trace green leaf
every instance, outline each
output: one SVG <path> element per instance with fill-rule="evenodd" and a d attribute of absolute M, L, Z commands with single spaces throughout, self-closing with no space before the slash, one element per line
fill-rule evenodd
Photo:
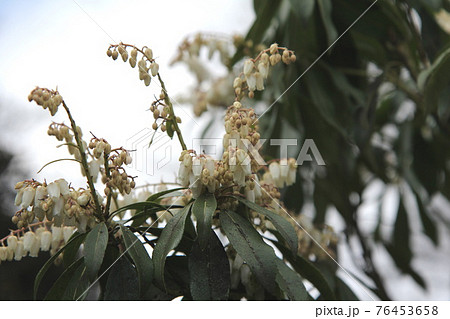
<path fill-rule="evenodd" d="M 110 219 L 116 215 L 122 212 L 129 210 L 142 210 L 152 208 L 158 208 L 162 210 L 166 210 L 168 208 L 164 206 L 152 201 L 146 201 L 133 203 L 122 207 L 111 213 L 109 216 Z"/>
<path fill-rule="evenodd" d="M 104 296 L 104 300 L 119 300 L 123 301 L 132 300 L 139 300 L 139 288 L 138 277 L 135 269 L 131 263 L 126 256 L 121 257 L 123 258 L 118 259 L 112 268 L 107 280 L 106 289 Z"/>
<path fill-rule="evenodd" d="M 296 15 L 299 18 L 306 22 L 311 16 L 314 10 L 315 0 L 300 0 L 302 1 L 294 0 L 290 0 L 289 2 L 292 8 L 292 10 Z"/>
<path fill-rule="evenodd" d="M 173 138 L 174 132 L 173 125 L 172 121 L 166 121 L 166 129 L 167 135 L 171 138 Z"/>
<path fill-rule="evenodd" d="M 95 278 L 102 263 L 108 241 L 108 230 L 104 222 L 102 222 L 93 228 L 88 234 L 85 241 L 84 248 L 85 260 L 85 264 L 87 268 L 87 272 L 88 276 L 91 280 L 95 279 Z"/>
<path fill-rule="evenodd" d="M 210 239 L 210 233 L 213 215 L 217 207 L 217 203 L 214 195 L 208 192 L 200 195 L 195 201 L 192 207 L 192 211 L 197 221 L 198 240 L 201 249 L 204 250 L 206 247 Z"/>
<path fill-rule="evenodd" d="M 428 111 L 436 110 L 438 103 L 439 97 L 441 93 L 444 89 L 448 89 L 450 80 L 450 75 L 448 71 L 450 68 L 450 48 L 443 52 L 438 56 L 430 67 L 420 73 L 418 79 L 418 85 L 423 93 L 425 106 Z"/>
<path fill-rule="evenodd" d="M 81 268 L 79 267 L 84 267 L 84 258 L 80 258 L 66 269 L 57 280 L 50 290 L 47 294 L 44 300 L 63 300 L 65 296 L 66 288 L 67 290 L 69 284 L 76 286 L 79 282 L 79 275 Z"/>
<path fill-rule="evenodd" d="M 293 227 L 286 219 L 271 211 L 245 199 L 237 196 L 233 197 L 238 200 L 251 209 L 262 215 L 263 215 L 269 219 L 283 237 L 291 248 L 294 254 L 298 251 L 298 238 L 295 230 Z"/>
<path fill-rule="evenodd" d="M 277 267 L 278 271 L 276 275 L 276 281 L 282 291 L 284 291 L 290 300 L 297 301 L 304 301 L 309 300 L 309 295 L 304 285 L 301 277 L 294 271 L 286 265 L 283 261 L 279 260 L 277 263 Z"/>
<path fill-rule="evenodd" d="M 319 9 L 326 32 L 328 41 L 328 45 L 330 45 L 337 39 L 338 35 L 336 28 L 333 23 L 332 18 L 332 4 L 331 0 L 317 0 L 318 5 Z"/>
<path fill-rule="evenodd" d="M 126 227 L 120 225 L 121 231 L 122 229 L 123 238 L 127 253 L 131 258 L 137 270 L 139 281 L 140 291 L 141 295 L 145 294 L 151 283 L 153 279 L 153 263 L 144 246 L 142 242 Z"/>
<path fill-rule="evenodd" d="M 230 267 L 227 255 L 219 239 L 213 230 L 209 229 L 209 237 L 205 248 L 201 248 L 199 241 L 195 242 L 189 257 L 190 290 L 193 300 L 212 300 L 216 301 L 227 300 L 230 288 L 231 279 L 230 278 Z"/>
<path fill-rule="evenodd" d="M 65 268 L 66 268 L 72 264 L 76 259 L 79 249 L 85 238 L 85 236 L 77 236 L 81 233 L 76 232 L 70 237 L 69 241 L 73 238 L 74 238 L 74 242 L 68 247 L 66 248 L 64 253 L 63 256 L 63 261 Z"/>
<path fill-rule="evenodd" d="M 37 294 L 40 283 L 46 273 L 53 264 L 60 254 L 67 249 L 70 249 L 72 246 L 77 245 L 78 241 L 81 237 L 83 239 L 85 238 L 87 234 L 83 233 L 84 234 L 79 234 L 74 237 L 72 236 L 65 246 L 64 246 L 50 258 L 47 261 L 41 268 L 36 276 L 34 284 L 34 291 L 33 295 L 35 300 L 37 298 Z"/>
<path fill-rule="evenodd" d="M 386 244 L 386 249 L 399 269 L 404 273 L 409 275 L 423 288 L 425 288 L 426 284 L 421 276 L 412 268 L 411 263 L 413 256 L 410 244 L 410 231 L 408 214 L 403 202 L 403 196 L 400 200 L 392 238 L 392 242 Z"/>
<path fill-rule="evenodd" d="M 301 276 L 309 281 L 318 289 L 322 296 L 324 300 L 336 300 L 336 298 L 326 279 L 317 267 L 309 261 L 303 257 L 297 254 L 293 255 L 292 252 L 275 240 L 271 240 L 274 245 L 278 248 L 285 258 Z"/>
<path fill-rule="evenodd" d="M 161 197 L 167 194 L 177 191 L 185 189 L 186 188 L 175 188 L 173 189 L 167 190 L 156 193 L 149 196 L 146 201 L 149 202 L 153 202 L 160 198 Z"/>
<path fill-rule="evenodd" d="M 260 0 L 254 3 L 257 18 L 251 27 L 246 36 L 245 40 L 251 40 L 255 45 L 261 43 L 265 34 L 267 30 L 271 24 L 272 20 L 277 13 L 279 8 L 282 1 L 276 0 Z M 230 61 L 230 65 L 234 65 L 238 61 L 244 56 L 242 50 L 237 50 L 235 54 Z"/>
<path fill-rule="evenodd" d="M 186 218 L 189 216 L 190 209 L 192 204 L 187 204 L 181 211 L 171 218 L 163 230 L 158 240 L 155 248 L 153 252 L 154 270 L 155 281 L 162 289 L 166 291 L 166 287 L 164 281 L 164 271 L 165 261 L 168 253 L 178 245 L 182 239 L 185 227 Z"/>
<path fill-rule="evenodd" d="M 255 229 L 248 220 L 233 212 L 229 211 L 221 211 L 219 215 L 222 228 L 226 234 L 228 239 L 238 253 L 249 266 L 252 272 L 256 277 L 260 283 L 268 291 L 276 297 L 280 292 L 275 280 L 277 271 L 277 258 L 272 248 L 264 242 L 261 236 Z"/>
<path fill-rule="evenodd" d="M 90 284 L 89 280 L 87 276 L 86 266 L 82 262 L 77 268 L 73 274 L 71 279 L 67 286 L 62 300 L 74 301 L 79 300 L 84 300 L 88 293 L 88 289 Z"/>

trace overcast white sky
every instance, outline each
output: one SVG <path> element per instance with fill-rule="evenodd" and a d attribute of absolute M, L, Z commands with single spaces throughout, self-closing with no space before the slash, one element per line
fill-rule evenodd
<path fill-rule="evenodd" d="M 151 126 L 152 120 L 151 113 L 146 112 L 155 94 L 159 95 L 160 90 L 154 81 L 149 89 L 139 81 L 137 71 L 121 60 L 113 61 L 105 55 L 109 43 L 124 42 L 151 47 L 160 65 L 160 70 L 169 92 L 173 96 L 185 91 L 193 79 L 182 66 L 169 67 L 168 63 L 174 56 L 178 44 L 186 35 L 201 31 L 215 32 L 229 34 L 238 33 L 245 34 L 254 19 L 252 0 L 218 1 L 205 0 L 189 1 L 90 1 L 82 0 L 46 1 L 2 0 L 0 4 L 0 41 L 2 50 L 0 61 L 0 147 L 15 153 L 17 162 L 26 167 L 27 173 L 39 180 L 64 177 L 81 187 L 85 181 L 79 176 L 73 162 L 53 164 L 38 175 L 36 173 L 42 165 L 54 159 L 68 157 L 65 148 L 56 150 L 57 141 L 45 133 L 51 120 L 68 123 L 62 111 L 54 118 L 35 104 L 27 101 L 28 94 L 36 86 L 53 88 L 57 86 L 71 109 L 77 122 L 84 130 L 85 138 L 91 130 L 96 136 L 106 138 L 114 146 L 130 147 L 129 139 L 142 130 Z M 432 247 L 427 247 L 428 255 L 423 256 L 418 268 L 435 267 L 436 272 L 428 272 L 426 278 L 433 282 L 431 291 L 426 293 L 418 289 L 406 278 L 394 272 L 388 274 L 392 278 L 387 284 L 397 291 L 396 297 L 414 299 L 449 299 L 448 289 L 442 286 L 442 277 L 449 281 L 448 270 L 445 263 L 434 263 L 435 258 L 443 258 L 449 247 L 435 253 Z M 140 176 L 139 183 L 158 181 L 164 173 L 165 181 L 173 181 L 179 152 L 176 139 L 172 152 L 174 161 L 154 176 L 145 175 L 140 164 L 132 174 Z M 182 129 L 187 140 L 198 135 L 202 129 L 202 120 L 192 120 L 190 109 L 176 107 L 176 113 L 183 118 Z M 342 254 L 348 262 L 349 258 L 343 250 Z M 331 219 L 331 223 L 338 223 L 338 219 Z M 394 269 L 393 265 L 388 265 L 387 270 Z M 163 147 L 157 156 L 165 152 Z"/>
<path fill-rule="evenodd" d="M 168 63 L 174 56 L 178 45 L 186 35 L 202 31 L 222 33 L 231 35 L 235 33 L 245 34 L 254 19 L 252 0 L 239 1 L 84 1 L 29 1 L 0 1 L 0 42 L 3 50 L 0 61 L 0 120 L 2 145 L 18 154 L 17 160 L 27 164 L 29 172 L 37 179 L 47 178 L 51 180 L 60 177 L 62 171 L 71 181 L 83 183 L 82 179 L 77 179 L 78 171 L 73 172 L 74 162 L 60 162 L 36 175 L 42 165 L 56 158 L 68 157 L 64 147 L 55 152 L 56 140 L 46 135 L 47 128 L 51 120 L 69 123 L 61 111 L 54 118 L 34 104 L 27 101 L 28 93 L 36 86 L 58 88 L 71 109 L 77 124 L 83 128 L 85 137 L 92 131 L 96 136 L 105 138 L 114 146 L 131 147 L 128 139 L 152 124 L 151 113 L 145 111 L 153 100 L 153 94 L 159 95 L 160 90 L 155 80 L 148 88 L 138 78 L 137 71 L 119 59 L 114 61 L 106 56 L 106 49 L 110 43 L 124 42 L 134 44 L 140 47 L 146 45 L 152 48 L 169 93 L 174 96 L 186 90 L 193 79 L 183 66 L 168 67 Z M 187 141 L 201 132 L 202 121 L 191 119 L 190 107 L 176 109 L 176 114 L 183 118 Z M 136 171 L 134 175 L 139 175 L 141 183 L 161 178 L 163 172 L 167 182 L 173 180 L 177 165 L 176 161 L 154 177 Z M 178 151 L 176 140 L 172 151 L 176 159 Z M 136 146 L 141 148 L 148 143 L 147 139 Z M 138 168 L 143 171 L 144 154 Z"/>

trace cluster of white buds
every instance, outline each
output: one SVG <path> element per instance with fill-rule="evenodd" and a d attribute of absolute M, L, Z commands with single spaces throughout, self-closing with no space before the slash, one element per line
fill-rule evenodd
<path fill-rule="evenodd" d="M 51 90 L 37 87 L 29 94 L 28 99 L 30 102 L 34 100 L 37 104 L 43 107 L 43 109 L 48 109 L 53 117 L 56 113 L 60 104 L 64 101 L 60 95 L 57 90 Z"/>
<path fill-rule="evenodd" d="M 183 150 L 179 158 L 180 164 L 178 176 L 180 184 L 184 187 L 188 186 L 191 189 L 193 198 L 197 198 L 204 190 L 206 188 L 210 193 L 214 193 L 218 189 L 220 184 L 218 179 L 219 173 L 217 162 L 212 158 L 203 154 L 196 156 L 192 151 Z M 190 155 L 194 154 L 194 156 Z"/>
<path fill-rule="evenodd" d="M 19 261 L 24 257 L 28 256 L 33 257 L 38 257 L 39 251 L 49 251 L 52 256 L 68 241 L 75 231 L 75 227 L 71 226 L 57 227 L 52 225 L 50 231 L 47 227 L 48 222 L 39 222 L 32 226 L 28 227 L 28 230 L 22 229 L 13 232 L 8 236 L 0 240 L 2 246 L 0 246 L 0 261 L 10 261 L 14 260 Z M 7 246 L 4 245 L 6 240 Z"/>
<path fill-rule="evenodd" d="M 296 57 L 294 53 L 286 48 L 277 46 L 279 45 L 275 43 L 267 49 L 261 51 L 255 59 L 248 59 L 244 62 L 243 73 L 234 79 L 233 86 L 237 99 L 239 100 L 243 97 L 246 90 L 248 90 L 248 96 L 252 99 L 254 96 L 254 91 L 260 91 L 264 90 L 264 81 L 268 76 L 270 67 L 276 65 L 281 61 L 286 64 L 289 64 L 296 61 Z"/>
<path fill-rule="evenodd" d="M 230 245 L 227 249 L 227 253 L 229 260 L 231 280 L 231 289 L 237 289 L 241 283 L 245 288 L 247 296 L 252 299 L 261 300 L 263 297 L 264 291 L 252 273 L 250 268 L 247 263 L 245 263 L 241 256 L 237 254 L 234 248 Z"/>
<path fill-rule="evenodd" d="M 111 152 L 111 146 L 106 140 L 101 138 L 99 139 L 95 137 L 93 138 L 92 138 L 88 146 L 93 152 L 93 157 L 97 159 L 101 159 L 103 155 L 108 156 Z"/>
<path fill-rule="evenodd" d="M 329 255 L 336 259 L 336 250 L 338 241 L 338 237 L 331 226 L 324 225 L 319 228 L 313 225 L 309 217 L 301 214 L 295 219 L 301 227 L 292 223 L 296 228 L 299 244 L 298 253 L 306 258 L 318 260 L 328 259 Z"/>
<path fill-rule="evenodd" d="M 114 189 L 118 190 L 120 194 L 124 195 L 126 194 L 130 194 L 131 190 L 137 186 L 134 180 L 135 177 L 129 176 L 126 172 L 124 165 L 128 165 L 132 163 L 132 158 L 128 151 L 122 148 L 113 149 L 109 155 L 108 160 L 107 158 L 108 167 L 103 170 L 102 175 L 102 181 L 106 186 L 105 193 L 108 197 Z"/>
<path fill-rule="evenodd" d="M 47 134 L 50 136 L 55 136 L 58 141 L 62 141 L 64 140 L 67 145 L 69 153 L 75 157 L 79 162 L 81 159 L 80 151 L 74 142 L 74 136 L 71 128 L 63 123 L 58 123 L 52 122 L 49 127 Z M 77 132 L 80 137 L 82 137 L 82 131 L 80 127 L 77 127 Z M 83 141 L 84 148 L 87 144 Z"/>
<path fill-rule="evenodd" d="M 160 128 L 162 132 L 166 132 L 167 128 L 168 123 L 174 120 L 170 111 L 170 107 L 164 103 L 166 95 L 163 90 L 162 90 L 158 99 L 153 102 L 152 103 L 149 110 L 153 113 L 154 122 L 151 127 L 156 130 Z M 178 124 L 182 122 L 181 118 L 175 115 L 175 120 Z"/>
<path fill-rule="evenodd" d="M 144 81 L 145 85 L 149 86 L 151 82 L 151 76 L 156 77 L 159 71 L 159 65 L 155 61 L 153 57 L 153 53 L 151 49 L 147 47 L 140 49 L 132 45 L 121 43 L 117 45 L 111 45 L 107 50 L 107 55 L 115 60 L 117 59 L 119 54 L 121 55 L 123 61 L 125 62 L 128 60 L 132 68 L 136 67 L 137 63 L 139 74 L 139 79 Z M 138 52 L 143 56 L 141 58 L 138 62 Z M 127 49 L 131 48 L 130 54 L 129 56 Z"/>
<path fill-rule="evenodd" d="M 269 164 L 269 171 L 263 175 L 263 180 L 268 183 L 271 183 L 280 188 L 294 184 L 296 181 L 296 175 L 298 166 L 294 158 L 287 159 L 282 159 L 278 161 L 274 161 Z"/>
<path fill-rule="evenodd" d="M 188 64 L 191 60 L 199 57 L 202 48 L 208 49 L 208 58 L 211 60 L 216 53 L 219 55 L 220 59 L 223 64 L 227 64 L 231 56 L 231 42 L 229 37 L 226 37 L 216 34 L 197 33 L 195 35 L 186 37 L 178 47 L 178 52 L 176 56 L 172 61 L 172 64 L 178 62 L 182 61 Z"/>
<path fill-rule="evenodd" d="M 15 204 L 21 208 L 12 218 L 13 223 L 20 229 L 27 226 L 37 220 L 41 222 L 50 221 L 56 226 L 66 225 L 67 226 L 76 226 L 80 232 L 84 232 L 87 226 L 92 228 L 96 222 L 94 215 L 94 206 L 90 191 L 82 189 L 76 190 L 70 188 L 68 183 L 63 178 L 50 183 L 40 183 L 34 180 L 27 180 L 16 184 L 15 188 L 17 192 Z M 103 199 L 97 194 L 100 203 Z"/>
<path fill-rule="evenodd" d="M 183 101 L 193 105 L 194 115 L 199 116 L 206 111 L 208 106 L 219 107 L 225 107 L 232 103 L 234 90 L 231 85 L 234 75 L 231 73 L 224 76 L 217 77 L 215 72 L 211 72 L 206 59 L 211 60 L 214 56 L 218 55 L 222 64 L 228 66 L 231 59 L 233 46 L 231 37 L 215 34 L 211 34 L 199 33 L 192 36 L 187 36 L 179 46 L 177 56 L 172 60 L 171 64 L 182 63 L 186 65 L 191 73 L 196 77 L 197 82 L 194 88 L 190 88 L 186 96 L 179 97 L 178 101 Z M 202 54 L 205 50 L 208 52 L 207 57 Z"/>

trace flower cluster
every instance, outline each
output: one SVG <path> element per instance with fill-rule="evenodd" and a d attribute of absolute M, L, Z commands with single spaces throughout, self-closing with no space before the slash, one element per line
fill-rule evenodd
<path fill-rule="evenodd" d="M 161 91 L 159 99 L 155 100 L 151 105 L 149 110 L 153 113 L 154 122 L 151 127 L 156 131 L 160 127 L 162 132 L 166 132 L 168 128 L 171 129 L 171 125 L 173 120 L 170 110 L 170 106 L 169 106 L 164 102 L 166 95 L 164 91 Z M 182 122 L 180 117 L 175 116 L 175 121 L 179 124 Z"/>
<path fill-rule="evenodd" d="M 309 218 L 303 215 L 299 215 L 295 220 L 302 226 L 296 228 L 299 241 L 298 253 L 306 258 L 312 258 L 316 260 L 321 260 L 328 259 L 329 255 L 336 259 L 336 253 L 338 238 L 335 232 L 330 226 L 324 225 L 320 228 L 314 226 Z"/>
<path fill-rule="evenodd" d="M 83 189 L 76 190 L 69 186 L 68 182 L 62 178 L 48 184 L 46 182 L 40 183 L 34 180 L 27 180 L 16 184 L 15 188 L 17 192 L 15 204 L 22 208 L 16 212 L 12 219 L 19 229 L 26 227 L 36 219 L 40 221 L 51 221 L 56 226 L 66 225 L 67 226 L 76 226 L 80 232 L 86 231 L 86 226 L 93 227 L 96 222 L 94 215 L 94 206 L 90 191 Z M 101 196 L 97 195 L 100 202 L 103 200 Z"/>
<path fill-rule="evenodd" d="M 124 165 L 128 165 L 132 163 L 132 158 L 129 152 L 122 148 L 112 149 L 110 144 L 105 139 L 94 137 L 89 141 L 89 149 L 92 150 L 93 156 L 97 161 L 93 160 L 90 164 L 90 171 L 93 177 L 96 177 L 100 171 L 102 183 L 106 185 L 105 190 L 105 195 L 109 195 L 116 189 L 121 195 L 130 194 L 131 191 L 136 185 L 134 177 L 127 175 Z M 103 158 L 103 168 L 101 164 Z"/>
<path fill-rule="evenodd" d="M 37 104 L 43 107 L 43 109 L 48 109 L 53 117 L 56 113 L 60 104 L 64 101 L 58 91 L 52 90 L 37 87 L 29 94 L 28 99 L 30 102 L 34 100 Z"/>
<path fill-rule="evenodd" d="M 218 163 L 212 158 L 203 154 L 196 156 L 194 152 L 185 150 L 181 154 L 179 160 L 181 162 L 178 174 L 178 180 L 183 187 L 187 187 L 189 186 L 192 192 L 193 198 L 196 198 L 206 189 L 213 194 L 219 187 L 219 183 L 218 179 L 219 173 Z"/>
<path fill-rule="evenodd" d="M 294 53 L 286 48 L 277 46 L 279 45 L 275 43 L 268 48 L 264 50 L 254 59 L 247 59 L 244 63 L 243 73 L 236 77 L 233 83 L 233 87 L 237 98 L 239 100 L 244 96 L 244 92 L 248 90 L 248 97 L 253 98 L 255 90 L 260 91 L 264 90 L 264 81 L 268 76 L 270 67 L 276 65 L 281 61 L 287 65 L 296 61 L 296 57 Z"/>
<path fill-rule="evenodd" d="M 263 180 L 268 183 L 274 184 L 276 187 L 281 188 L 294 184 L 296 180 L 297 166 L 296 160 L 293 158 L 288 159 L 282 159 L 279 161 L 275 161 L 269 164 L 269 171 L 263 175 Z"/>
<path fill-rule="evenodd" d="M 138 66 L 139 75 L 139 79 L 144 81 L 145 85 L 149 86 L 151 82 L 151 76 L 156 77 L 159 71 L 159 65 L 155 61 L 153 57 L 153 53 L 151 49 L 147 47 L 140 49 L 132 45 L 121 43 L 117 45 L 111 45 L 107 50 L 107 55 L 114 60 L 116 60 L 120 54 L 124 62 L 129 61 L 131 67 L 134 68 Z M 143 56 L 138 60 L 138 54 L 139 53 Z M 128 54 L 127 48 L 131 48 L 130 54 Z"/>
<path fill-rule="evenodd" d="M 75 157 L 79 162 L 81 159 L 81 155 L 79 150 L 76 144 L 74 144 L 74 136 L 72 128 L 69 127 L 63 123 L 58 123 L 52 122 L 49 127 L 47 134 L 50 136 L 55 136 L 58 141 L 64 141 L 68 148 L 69 153 Z M 77 127 L 77 134 L 82 138 L 82 131 L 80 127 Z M 86 148 L 86 143 L 83 141 L 84 148 Z"/>
<path fill-rule="evenodd" d="M 197 76 L 199 83 L 204 78 L 201 74 L 201 67 L 197 65 L 201 49 L 204 48 L 208 50 L 208 58 L 211 59 L 217 52 L 223 64 L 227 64 L 231 56 L 231 47 L 230 38 L 214 34 L 198 33 L 193 36 L 186 37 L 178 47 L 178 53 L 171 63 L 174 63 L 182 61 L 186 63 Z"/>
<path fill-rule="evenodd" d="M 191 73 L 196 77 L 197 81 L 193 88 L 189 88 L 189 93 L 185 96 L 181 96 L 178 101 L 192 104 L 195 116 L 199 116 L 206 111 L 208 106 L 219 107 L 226 107 L 233 102 L 233 89 L 231 85 L 234 74 L 230 73 L 224 76 L 219 74 L 219 72 L 211 72 L 219 69 L 216 64 L 210 68 L 204 58 L 202 52 L 207 51 L 207 57 L 210 61 L 217 54 L 222 65 L 229 66 L 229 62 L 235 50 L 234 42 L 232 38 L 218 34 L 211 34 L 199 33 L 192 36 L 186 37 L 179 46 L 177 56 L 172 60 L 171 64 L 182 63 L 186 65 Z"/>
<path fill-rule="evenodd" d="M 25 228 L 13 232 L 8 236 L 1 240 L 0 253 L 0 261 L 10 261 L 14 260 L 19 261 L 24 257 L 28 256 L 33 257 L 38 257 L 39 251 L 49 251 L 52 256 L 66 243 L 67 243 L 75 231 L 75 227 L 71 226 L 65 226 L 61 227 L 53 226 L 49 229 L 46 222 L 40 222 L 30 226 L 27 231 Z M 7 246 L 4 245 L 6 240 Z"/>

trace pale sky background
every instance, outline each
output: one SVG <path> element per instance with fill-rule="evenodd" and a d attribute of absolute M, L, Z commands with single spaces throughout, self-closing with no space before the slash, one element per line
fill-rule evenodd
<path fill-rule="evenodd" d="M 151 47 L 160 66 L 160 71 L 170 95 L 175 96 L 185 91 L 194 81 L 184 66 L 169 67 L 168 63 L 174 56 L 178 45 L 185 36 L 200 31 L 214 32 L 232 35 L 236 33 L 245 34 L 255 17 L 251 0 L 219 1 L 204 0 L 190 1 L 88 1 L 79 0 L 48 1 L 0 0 L 0 41 L 2 50 L 0 61 L 0 147 L 15 153 L 17 165 L 25 168 L 27 175 L 31 178 L 52 180 L 63 177 L 80 187 L 85 184 L 73 162 L 61 162 L 45 168 L 40 174 L 36 174 L 40 167 L 51 160 L 68 157 L 66 148 L 54 149 L 58 143 L 54 137 L 49 137 L 46 133 L 50 121 L 69 123 L 61 109 L 53 119 L 47 110 L 27 101 L 28 94 L 36 86 L 52 88 L 57 87 L 69 106 L 78 125 L 82 127 L 86 140 L 91 130 L 97 137 L 105 137 L 114 147 L 121 146 L 130 148 L 130 138 L 150 127 L 153 119 L 151 113 L 147 112 L 154 94 L 159 95 L 160 90 L 155 80 L 148 88 L 138 78 L 137 70 L 130 67 L 120 59 L 114 61 L 106 56 L 106 50 L 109 44 L 122 41 L 141 47 L 145 45 Z M 437 251 L 422 237 L 414 237 L 413 241 L 422 248 L 423 252 L 413 264 L 431 285 L 428 292 L 421 291 L 407 278 L 397 273 L 392 264 L 386 264 L 384 275 L 392 278 L 387 284 L 395 292 L 391 294 L 395 298 L 414 300 L 448 300 L 450 281 L 448 262 L 441 262 L 450 252 L 449 244 Z M 141 157 L 137 157 L 137 167 L 128 169 L 130 174 L 140 176 L 137 183 L 158 182 L 164 174 L 164 181 L 173 181 L 178 165 L 179 149 L 176 138 L 172 144 L 172 163 L 150 177 L 142 166 L 145 156 L 142 151 L 148 141 L 144 139 L 135 147 L 141 150 Z M 206 121 L 193 118 L 190 108 L 177 106 L 175 111 L 183 120 L 181 127 L 188 145 L 192 137 L 199 136 Z M 342 264 L 352 271 L 356 271 L 347 252 L 340 249 Z M 328 221 L 338 231 L 343 227 L 335 213 Z M 152 160 L 157 161 L 167 149 L 162 140 L 163 146 Z M 222 128 L 217 128 L 213 137 L 220 137 Z M 361 298 L 367 299 L 367 295 L 359 294 Z M 370 203 L 364 208 L 370 211 Z"/>

